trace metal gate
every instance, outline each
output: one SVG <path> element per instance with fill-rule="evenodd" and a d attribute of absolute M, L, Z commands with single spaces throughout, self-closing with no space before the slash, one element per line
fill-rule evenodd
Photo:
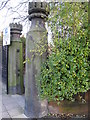
<path fill-rule="evenodd" d="M 8 94 L 8 46 L 3 46 L 2 49 L 2 81 L 4 85 L 5 83 L 6 88 L 5 88 Z"/>

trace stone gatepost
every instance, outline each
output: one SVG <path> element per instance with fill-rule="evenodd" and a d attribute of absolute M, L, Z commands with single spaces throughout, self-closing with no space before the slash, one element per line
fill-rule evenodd
<path fill-rule="evenodd" d="M 33 118 L 39 118 L 43 116 L 47 115 L 48 112 L 47 107 L 47 100 L 42 101 L 40 98 L 39 93 L 40 93 L 39 88 L 40 90 L 40 83 L 39 79 L 41 66 L 42 62 L 46 60 L 47 56 L 47 50 L 48 46 L 47 33 L 45 26 L 45 22 L 48 16 L 48 7 L 49 7 L 47 3 L 45 2 L 29 2 L 29 8 L 28 12 L 29 14 L 29 19 L 31 22 L 31 24 L 29 32 L 27 33 L 26 44 L 26 60 L 27 58 L 26 66 L 25 89 L 25 113 L 28 117 Z"/>
<path fill-rule="evenodd" d="M 22 48 L 23 50 L 22 45 L 22 40 L 21 42 L 20 37 L 22 29 L 22 25 L 20 24 L 14 23 L 16 24 L 12 23 L 10 25 L 11 43 L 8 49 L 8 93 L 11 94 L 23 94 L 24 90 L 23 74 L 23 53 Z"/>

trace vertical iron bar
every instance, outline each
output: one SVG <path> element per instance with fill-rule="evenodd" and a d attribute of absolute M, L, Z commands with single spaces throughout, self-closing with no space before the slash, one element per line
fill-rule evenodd
<path fill-rule="evenodd" d="M 6 48 L 7 53 L 6 51 L 6 53 L 7 61 L 6 59 L 7 69 L 7 83 L 6 81 L 7 85 L 6 83 L 7 95 L 8 93 L 8 45 Z"/>

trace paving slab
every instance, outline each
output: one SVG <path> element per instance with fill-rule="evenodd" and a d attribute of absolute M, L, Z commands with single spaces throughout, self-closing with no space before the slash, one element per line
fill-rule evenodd
<path fill-rule="evenodd" d="M 18 107 L 16 108 L 15 108 L 11 110 L 8 111 L 8 112 L 12 119 L 13 116 L 17 116 L 24 113 L 24 109 L 20 108 L 22 107 Z"/>
<path fill-rule="evenodd" d="M 2 113 L 2 118 L 10 118 L 10 116 L 7 111 L 3 112 Z"/>
<path fill-rule="evenodd" d="M 10 97 L 10 98 L 5 99 L 7 98 L 3 99 L 2 97 L 2 102 L 4 105 L 8 105 L 16 103 L 16 101 Z"/>
<path fill-rule="evenodd" d="M 3 112 L 7 111 L 5 106 L 2 104 L 2 112 Z"/>
<path fill-rule="evenodd" d="M 25 100 L 24 96 L 16 95 L 14 96 L 12 96 L 21 107 L 24 108 L 25 104 Z"/>
<path fill-rule="evenodd" d="M 20 106 L 18 104 L 14 102 L 13 104 L 13 101 L 10 105 L 10 103 L 6 105 L 5 106 L 8 111 L 14 109 L 15 109 Z"/>
<path fill-rule="evenodd" d="M 26 114 L 22 114 L 20 115 L 11 117 L 14 118 L 28 118 L 24 115 Z"/>
<path fill-rule="evenodd" d="M 3 120 L 14 120 L 12 119 L 16 120 L 14 119 L 18 120 L 18 118 L 23 118 L 23 120 L 24 120 L 25 117 L 25 120 L 26 120 L 27 116 L 25 116 L 24 112 L 25 100 L 25 96 L 24 95 L 20 95 L 16 94 L 14 95 L 6 94 L 4 87 L 5 88 L 4 86 L 3 89 L 2 95 L 0 95 L 1 96 L 0 101 L 1 101 L 1 105 L 0 108 L 1 106 L 0 112 L 0 116 L 3 116 L 1 117 L 2 119 Z"/>

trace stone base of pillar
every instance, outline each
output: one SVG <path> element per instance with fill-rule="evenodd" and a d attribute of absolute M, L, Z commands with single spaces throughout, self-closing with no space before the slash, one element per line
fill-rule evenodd
<path fill-rule="evenodd" d="M 40 104 L 41 106 L 41 108 L 38 111 L 35 110 L 35 111 L 32 111 L 32 109 L 30 109 L 28 110 L 28 108 L 25 108 L 25 111 L 24 112 L 27 117 L 29 117 L 29 118 L 42 118 L 42 117 L 47 116 L 48 113 L 48 103 L 47 100 L 39 101 Z M 30 108 L 30 107 L 29 108 Z M 39 111 L 39 112 L 38 112 Z"/>

